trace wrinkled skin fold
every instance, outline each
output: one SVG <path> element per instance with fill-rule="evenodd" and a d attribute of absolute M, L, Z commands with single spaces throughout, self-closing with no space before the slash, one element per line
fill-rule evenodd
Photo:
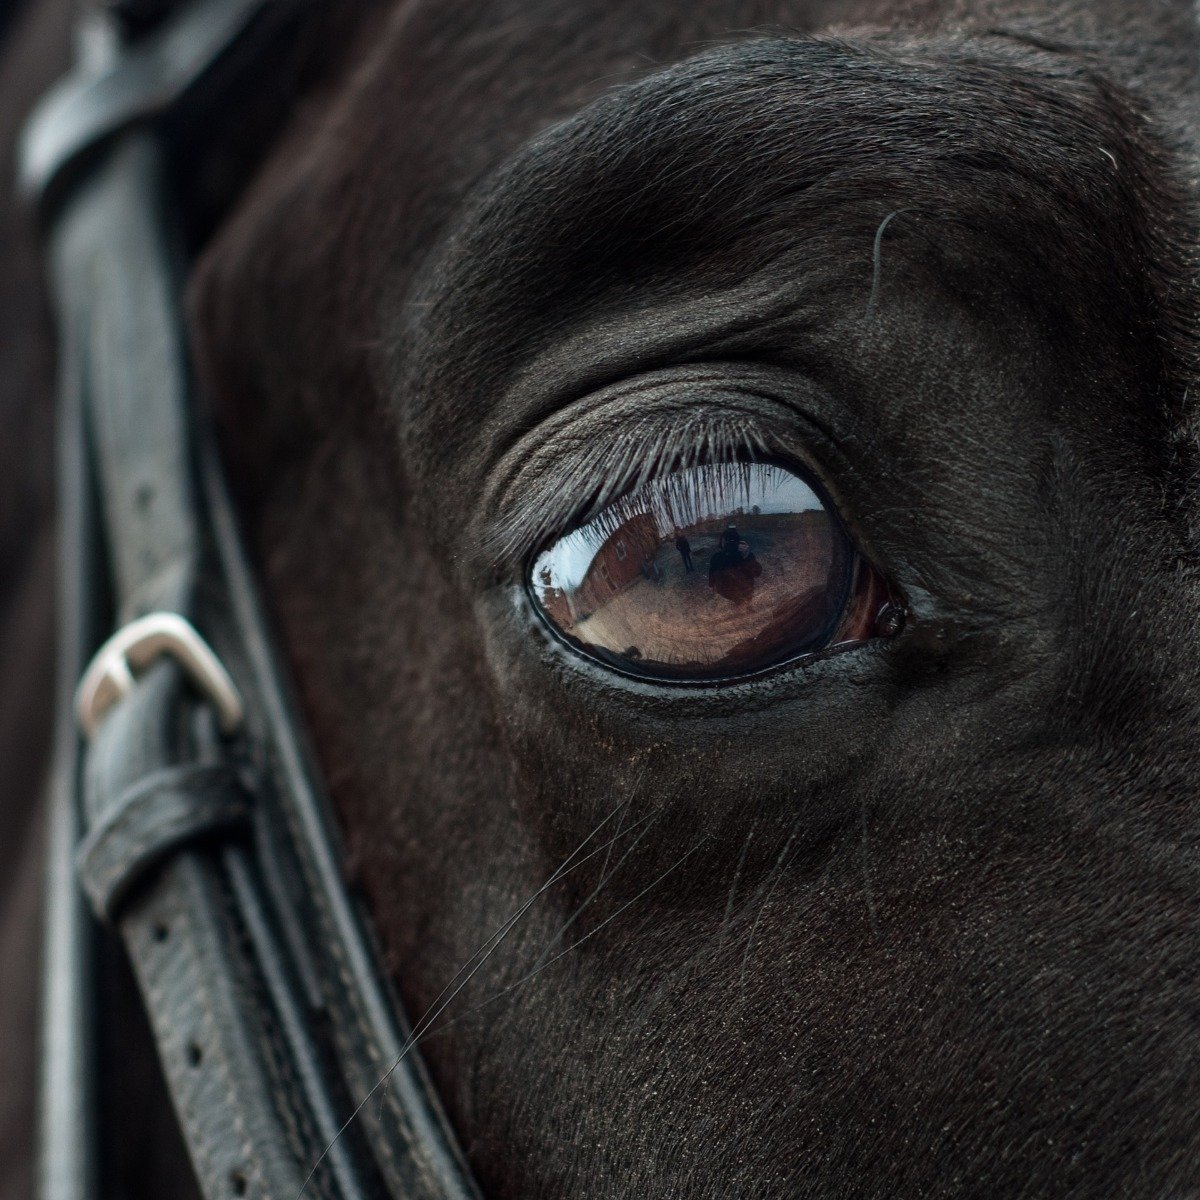
<path fill-rule="evenodd" d="M 600 826 L 575 869 L 538 901 L 446 1009 L 423 1052 L 487 1197 L 1160 1197 L 1200 1191 L 1198 760 L 1195 372 L 1197 28 L 1189 5 L 1055 4 L 402 4 L 378 1 L 337 27 L 336 48 L 204 249 L 188 292 L 196 359 L 347 844 L 347 869 L 367 900 L 400 993 L 419 1017 L 473 952 Z M 613 675 L 546 636 L 521 587 L 546 506 L 604 467 L 631 428 L 680 454 L 715 426 L 754 430 L 819 476 L 857 542 L 908 601 L 900 636 L 720 689 L 670 689 Z"/>

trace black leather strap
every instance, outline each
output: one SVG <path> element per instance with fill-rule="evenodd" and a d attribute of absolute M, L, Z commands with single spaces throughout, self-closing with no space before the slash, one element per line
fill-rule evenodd
<path fill-rule="evenodd" d="M 176 316 L 173 246 L 160 227 L 153 205 L 163 186 L 161 158 L 151 133 L 132 132 L 99 163 L 56 225 L 52 243 L 60 303 L 83 339 L 84 429 L 108 539 L 109 570 L 120 624 L 152 609 L 184 610 L 190 605 L 200 567 L 202 537 L 189 451 L 185 346 Z"/>
<path fill-rule="evenodd" d="M 138 124 L 144 125 L 188 102 L 191 93 L 231 54 L 245 54 L 253 38 L 270 39 L 278 25 L 293 18 L 305 0 L 206 0 L 177 6 L 179 10 L 151 34 L 112 56 L 100 49 L 85 60 L 44 98 L 27 126 L 21 148 L 20 185 L 25 194 L 45 202 L 112 137 Z"/>
<path fill-rule="evenodd" d="M 279 931 L 330 1037 L 342 1079 L 352 1097 L 372 1099 L 359 1109 L 351 1131 L 363 1136 L 392 1196 L 406 1200 L 479 1200 L 479 1194 L 417 1050 L 405 1053 L 411 1028 L 379 965 L 380 957 L 371 938 L 369 921 L 349 896 L 341 872 L 340 843 L 286 675 L 282 671 L 211 438 L 201 438 L 201 476 L 230 603 L 229 624 L 215 623 L 209 631 L 229 663 L 235 654 L 246 669 L 238 677 L 247 698 L 247 736 L 262 751 L 256 760 L 277 802 L 258 810 L 268 821 L 257 856 L 279 915 Z M 236 643 L 223 640 L 226 628 L 236 631 Z"/>
<path fill-rule="evenodd" d="M 29 169 L 44 182 L 70 161 L 88 168 L 59 199 L 49 242 L 63 347 L 64 439 L 81 485 L 63 488 L 79 566 L 88 564 L 86 543 L 107 548 L 107 579 L 83 572 L 63 603 L 73 633 L 66 670 L 79 672 L 82 658 L 111 629 L 156 608 L 190 619 L 217 651 L 245 698 L 245 725 L 232 736 L 221 732 L 212 706 L 172 659 L 156 660 L 102 719 L 78 766 L 79 735 L 63 724 L 56 904 L 75 926 L 56 924 L 52 935 L 70 968 L 47 977 L 52 1033 L 65 1047 L 47 1079 L 89 1093 L 87 941 L 78 919 L 79 886 L 62 865 L 76 852 L 80 876 L 95 912 L 118 930 L 138 980 L 182 1130 L 205 1196 L 357 1200 L 388 1195 L 413 1200 L 470 1200 L 478 1195 L 418 1059 L 407 1055 L 380 1097 L 351 1119 L 400 1054 L 408 1029 L 382 975 L 365 923 L 341 881 L 336 837 L 274 653 L 211 440 L 196 436 L 174 270 L 172 203 L 159 138 L 113 110 L 86 140 L 83 118 Z M 42 1200 L 95 1200 L 94 1121 L 86 1112 L 48 1105 L 42 1133 L 44 1162 L 70 1162 L 70 1171 L 44 1171 Z M 188 86 L 119 110 L 142 114 L 189 93 Z M 235 0 L 205 0 L 194 9 L 232 14 Z M 65 1002 L 70 987 L 80 988 L 74 1007 Z"/>
<path fill-rule="evenodd" d="M 247 851 L 235 842 L 209 839 L 208 845 L 187 844 L 161 859 L 117 913 L 117 923 L 142 991 L 170 1089 L 201 1185 L 207 1195 L 295 1200 L 324 1145 L 283 1036 L 271 993 L 231 892 L 230 869 L 248 876 L 253 872 Z M 224 749 L 201 699 L 190 696 L 177 666 L 164 660 L 148 672 L 131 695 L 105 719 L 88 751 L 85 807 L 94 829 L 103 829 L 125 796 L 169 770 L 182 777 L 203 778 Z M 307 1193 L 317 1197 L 368 1195 L 345 1154 L 311 1181 Z M 178 791 L 173 799 L 182 808 L 203 806 L 207 791 Z"/>

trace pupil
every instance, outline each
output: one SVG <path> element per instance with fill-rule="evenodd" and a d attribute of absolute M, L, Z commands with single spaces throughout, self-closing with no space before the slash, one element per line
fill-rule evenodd
<path fill-rule="evenodd" d="M 535 559 L 529 585 L 539 609 L 563 638 L 590 656 L 628 673 L 653 678 L 714 678 L 759 670 L 825 645 L 837 630 L 850 590 L 853 556 L 841 527 L 811 485 L 794 471 L 769 463 L 708 463 L 675 471 L 650 482 L 607 507 L 586 524 L 554 542 Z"/>

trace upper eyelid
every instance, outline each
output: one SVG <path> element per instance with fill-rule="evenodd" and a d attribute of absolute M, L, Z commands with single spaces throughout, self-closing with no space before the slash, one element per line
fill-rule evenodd
<path fill-rule="evenodd" d="M 702 459 L 724 458 L 765 451 L 769 441 L 751 421 L 739 421 L 736 415 L 702 412 L 679 424 L 653 416 L 639 421 L 610 440 L 597 440 L 587 446 L 576 443 L 575 454 L 565 457 L 558 469 L 551 468 L 537 486 L 510 508 L 507 553 L 523 553 L 573 523 L 581 522 L 622 495 L 644 484 L 668 463 L 684 467 Z"/>
<path fill-rule="evenodd" d="M 741 454 L 779 454 L 794 458 L 820 479 L 840 506 L 809 444 L 831 440 L 821 421 L 724 368 L 652 377 L 625 385 L 556 412 L 516 442 L 502 458 L 482 496 L 477 516 L 475 541 L 489 573 L 502 572 L 521 561 L 540 544 L 652 476 L 668 462 L 674 465 Z"/>

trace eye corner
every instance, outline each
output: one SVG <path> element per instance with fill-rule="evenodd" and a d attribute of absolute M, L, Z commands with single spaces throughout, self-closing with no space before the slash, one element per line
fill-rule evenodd
<path fill-rule="evenodd" d="M 908 606 L 896 596 L 889 596 L 875 614 L 872 636 L 879 639 L 891 640 L 899 636 L 904 630 L 909 618 Z"/>

